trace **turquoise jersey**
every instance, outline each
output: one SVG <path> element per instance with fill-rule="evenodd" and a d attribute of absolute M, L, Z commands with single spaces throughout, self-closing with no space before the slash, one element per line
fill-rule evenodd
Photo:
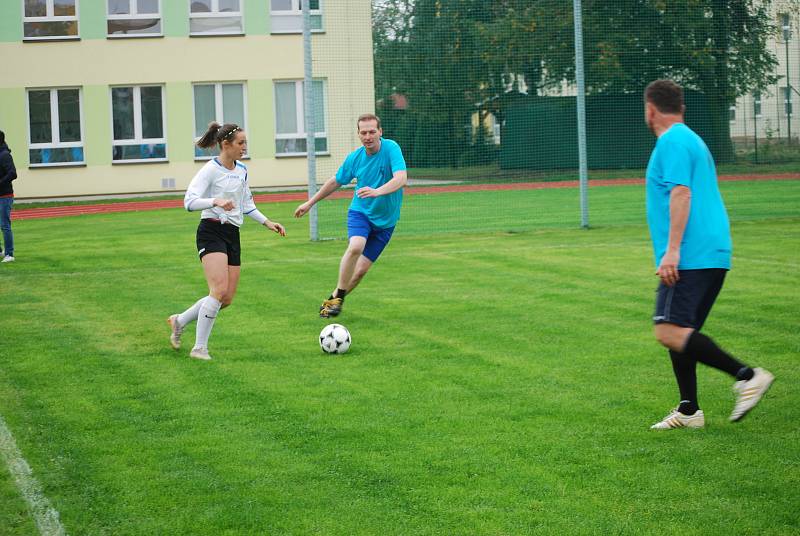
<path fill-rule="evenodd" d="M 679 184 L 691 190 L 691 203 L 689 216 L 681 245 L 679 269 L 730 268 L 732 244 L 728 216 L 718 187 L 716 170 L 712 155 L 703 140 L 685 124 L 676 123 L 659 137 L 650 159 L 646 175 L 646 211 L 657 267 L 667 250 L 670 224 L 670 195 L 673 188 Z"/>
<path fill-rule="evenodd" d="M 390 181 L 396 172 L 406 170 L 406 164 L 401 150 L 398 144 L 392 140 L 381 138 L 380 150 L 372 155 L 367 154 L 366 150 L 363 146 L 349 154 L 336 174 L 336 181 L 342 185 L 349 184 L 353 179 L 357 179 L 356 190 L 363 187 L 378 188 Z M 390 194 L 373 198 L 361 199 L 354 194 L 350 209 L 365 214 L 371 223 L 377 228 L 386 229 L 394 226 L 399 219 L 403 193 L 402 188 Z"/>

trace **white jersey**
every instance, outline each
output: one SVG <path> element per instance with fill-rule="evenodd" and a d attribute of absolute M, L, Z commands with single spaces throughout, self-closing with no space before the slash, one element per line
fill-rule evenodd
<path fill-rule="evenodd" d="M 192 180 L 185 194 L 184 205 L 188 211 L 202 210 L 201 219 L 217 219 L 224 223 L 229 223 L 239 227 L 243 224 L 243 216 L 247 215 L 262 224 L 268 219 L 256 209 L 247 180 L 247 168 L 241 163 L 236 161 L 234 170 L 226 169 L 216 157 L 206 163 L 198 172 Z M 228 211 L 213 205 L 214 198 L 221 198 L 233 201 L 234 207 Z"/>

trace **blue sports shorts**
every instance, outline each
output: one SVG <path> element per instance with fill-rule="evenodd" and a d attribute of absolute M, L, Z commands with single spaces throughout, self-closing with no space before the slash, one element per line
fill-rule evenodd
<path fill-rule="evenodd" d="M 384 229 L 378 228 L 371 223 L 366 215 L 358 211 L 353 210 L 349 210 L 347 223 L 348 231 L 348 239 L 357 236 L 364 237 L 367 239 L 365 247 L 362 254 L 374 263 L 388 244 L 396 226 Z"/>

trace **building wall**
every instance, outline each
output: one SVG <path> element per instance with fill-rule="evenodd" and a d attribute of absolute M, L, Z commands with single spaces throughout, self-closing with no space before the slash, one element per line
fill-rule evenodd
<path fill-rule="evenodd" d="M 198 82 L 240 82 L 245 85 L 250 181 L 252 187 L 308 184 L 306 157 L 275 156 L 275 110 L 274 81 L 303 78 L 303 51 L 301 34 L 270 34 L 269 2 L 264 0 L 243 0 L 245 36 L 189 37 L 189 0 L 160 0 L 164 38 L 106 38 L 106 0 L 78 0 L 80 40 L 22 42 L 22 0 L 4 0 L 0 28 L 0 56 L 4 57 L 0 89 L 0 130 L 4 130 L 21 176 L 14 186 L 18 197 L 38 197 L 162 191 L 162 179 L 175 179 L 175 190 L 183 190 L 204 162 L 194 160 L 194 106 L 192 84 Z M 358 145 L 354 121 L 359 113 L 374 111 L 370 3 L 357 0 L 332 0 L 323 3 L 323 33 L 315 33 L 312 40 L 314 78 L 326 80 L 326 115 L 329 155 L 318 155 L 318 181 L 332 175 L 345 155 Z M 28 151 L 29 129 L 26 88 L 81 87 L 82 94 L 83 137 L 85 165 L 70 167 L 30 167 Z M 168 162 L 112 163 L 111 85 L 162 84 L 165 103 L 165 132 Z"/>

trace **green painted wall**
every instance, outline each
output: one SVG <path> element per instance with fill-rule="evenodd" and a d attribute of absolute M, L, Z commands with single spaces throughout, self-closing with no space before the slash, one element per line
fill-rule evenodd
<path fill-rule="evenodd" d="M 0 42 L 17 42 L 22 41 L 23 35 L 22 18 L 23 14 L 21 1 L 11 0 L 3 0 L 2 4 L 0 20 Z"/>
<path fill-rule="evenodd" d="M 112 151 L 111 142 L 112 136 L 110 110 L 110 95 L 108 86 L 99 85 L 83 86 L 84 146 L 86 165 L 111 165 Z"/>
<path fill-rule="evenodd" d="M 28 123 L 26 115 L 26 94 L 24 88 L 11 88 L 7 89 L 0 89 L 0 129 L 6 133 L 6 141 L 12 152 L 16 167 L 22 170 L 29 165 L 28 142 Z"/>
<path fill-rule="evenodd" d="M 185 37 L 189 35 L 189 3 L 184 0 L 162 0 L 161 4 L 164 35 L 168 37 Z"/>
<path fill-rule="evenodd" d="M 252 80 L 247 83 L 248 91 L 247 99 L 248 109 L 248 130 L 249 146 L 248 150 L 252 158 L 273 158 L 275 154 L 275 143 L 274 138 L 275 126 L 272 84 L 271 80 Z"/>
<path fill-rule="evenodd" d="M 269 35 L 269 0 L 243 0 L 243 6 L 245 30 L 246 35 Z"/>
<path fill-rule="evenodd" d="M 174 82 L 166 84 L 166 92 L 167 154 L 170 162 L 190 162 L 194 160 L 193 142 L 194 138 L 193 115 L 193 98 L 191 82 Z"/>
<path fill-rule="evenodd" d="M 106 4 L 106 0 L 79 0 L 79 34 L 82 39 L 105 39 L 107 35 L 106 15 L 107 11 Z"/>

